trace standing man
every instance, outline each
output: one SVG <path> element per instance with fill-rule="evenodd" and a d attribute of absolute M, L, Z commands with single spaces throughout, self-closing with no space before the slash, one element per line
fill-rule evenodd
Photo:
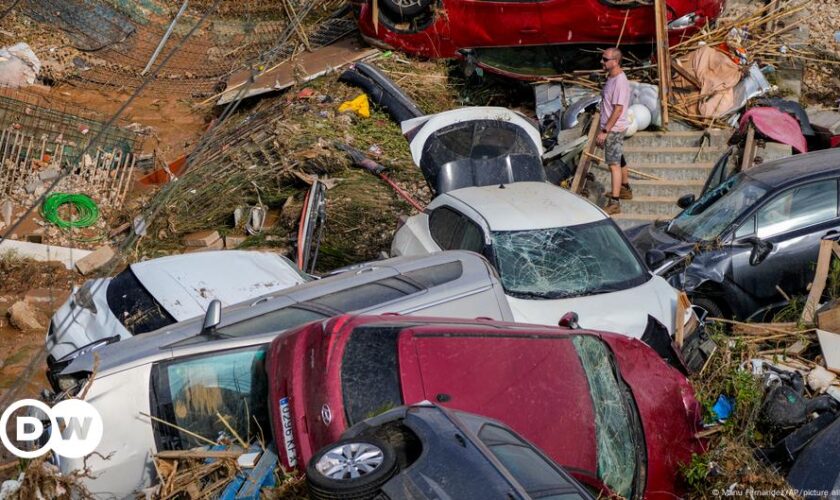
<path fill-rule="evenodd" d="M 617 214 L 621 212 L 619 199 L 632 199 L 632 190 L 629 185 L 629 177 L 628 170 L 623 154 L 623 137 L 629 125 L 627 114 L 630 97 L 630 89 L 628 80 L 621 67 L 622 52 L 617 48 L 609 48 L 603 51 L 601 62 L 603 67 L 607 73 L 608 77 L 601 94 L 601 101 L 600 130 L 596 138 L 597 145 L 604 148 L 605 154 L 605 160 L 609 167 L 611 175 L 611 189 L 604 209 L 607 214 Z"/>

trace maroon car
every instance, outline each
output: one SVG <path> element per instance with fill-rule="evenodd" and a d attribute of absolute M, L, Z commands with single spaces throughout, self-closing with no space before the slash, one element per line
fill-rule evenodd
<path fill-rule="evenodd" d="M 630 498 L 671 498 L 680 491 L 679 468 L 704 446 L 695 436 L 702 413 L 687 378 L 661 360 L 653 350 L 639 340 L 616 334 L 489 321 L 391 316 L 345 316 L 307 325 L 276 339 L 269 350 L 268 366 L 273 432 L 285 466 L 302 469 L 318 449 L 337 440 L 348 427 L 391 408 L 427 400 L 455 409 L 481 414 L 502 421 L 545 452 L 580 481 L 595 490 Z"/>
<path fill-rule="evenodd" d="M 353 0 L 358 7 L 358 23 L 363 36 L 371 43 L 422 57 L 465 58 L 496 72 L 517 77 L 533 77 L 548 76 L 579 67 L 588 54 L 592 55 L 590 68 L 599 68 L 600 53 L 579 50 L 615 46 L 621 33 L 621 47 L 640 54 L 649 53 L 656 34 L 652 0 L 379 0 L 375 9 L 373 0 Z M 666 0 L 669 39 L 672 44 L 697 31 L 720 15 L 725 0 Z"/>

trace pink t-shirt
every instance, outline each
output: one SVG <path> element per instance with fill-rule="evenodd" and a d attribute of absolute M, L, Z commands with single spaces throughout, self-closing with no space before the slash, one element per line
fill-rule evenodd
<path fill-rule="evenodd" d="M 602 90 L 601 95 L 602 99 L 601 103 L 600 128 L 604 130 L 616 104 L 622 106 L 622 112 L 618 120 L 609 132 L 625 132 L 629 126 L 629 121 L 627 115 L 630 98 L 630 88 L 628 80 L 624 72 L 620 72 L 617 76 L 608 78 Z"/>

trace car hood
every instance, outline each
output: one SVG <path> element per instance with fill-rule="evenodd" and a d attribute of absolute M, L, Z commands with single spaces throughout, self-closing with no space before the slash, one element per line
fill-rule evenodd
<path fill-rule="evenodd" d="M 648 315 L 652 316 L 665 325 L 669 332 L 673 334 L 677 292 L 660 276 L 653 276 L 650 280 L 639 286 L 615 292 L 553 300 L 540 300 L 524 299 L 507 296 L 515 321 L 555 326 L 563 315 L 568 312 L 574 312 L 578 314 L 580 326 L 585 329 L 613 332 L 640 339 L 647 327 Z"/>
<path fill-rule="evenodd" d="M 196 253 L 174 256 L 133 264 L 131 268 L 137 278 L 150 294 L 179 322 L 204 314 L 212 299 L 219 299 L 224 307 L 302 283 L 307 280 L 288 260 L 279 255 L 265 252 L 230 251 Z"/>
<path fill-rule="evenodd" d="M 666 233 L 667 222 L 660 222 L 647 225 L 635 227 L 625 231 L 625 234 L 637 251 L 643 256 L 651 249 L 658 249 L 670 256 L 683 256 L 689 253 L 694 246 L 694 243 L 675 238 Z"/>

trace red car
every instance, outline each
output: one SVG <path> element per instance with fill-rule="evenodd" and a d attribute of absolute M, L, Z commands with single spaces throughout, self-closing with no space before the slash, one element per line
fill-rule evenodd
<path fill-rule="evenodd" d="M 544 451 L 582 483 L 598 491 L 630 498 L 672 498 L 682 490 L 678 469 L 704 448 L 694 434 L 699 430 L 701 410 L 687 379 L 639 340 L 615 334 L 489 321 L 391 316 L 343 316 L 307 325 L 276 339 L 269 350 L 268 369 L 273 432 L 283 465 L 302 470 L 318 449 L 337 440 L 348 427 L 391 408 L 427 400 L 453 409 L 480 414 L 503 422 Z"/>
<path fill-rule="evenodd" d="M 599 68 L 600 51 L 579 50 L 615 46 L 624 25 L 621 47 L 644 57 L 650 54 L 655 36 L 653 0 L 380 0 L 375 10 L 373 0 L 356 0 L 360 30 L 369 43 L 423 57 L 436 58 L 462 58 L 501 74 L 521 78 L 536 78 L 554 75 L 570 70 Z M 720 15 L 725 0 L 667 0 L 668 33 L 672 44 L 712 22 Z M 379 20 L 375 25 L 373 17 L 377 10 Z"/>

